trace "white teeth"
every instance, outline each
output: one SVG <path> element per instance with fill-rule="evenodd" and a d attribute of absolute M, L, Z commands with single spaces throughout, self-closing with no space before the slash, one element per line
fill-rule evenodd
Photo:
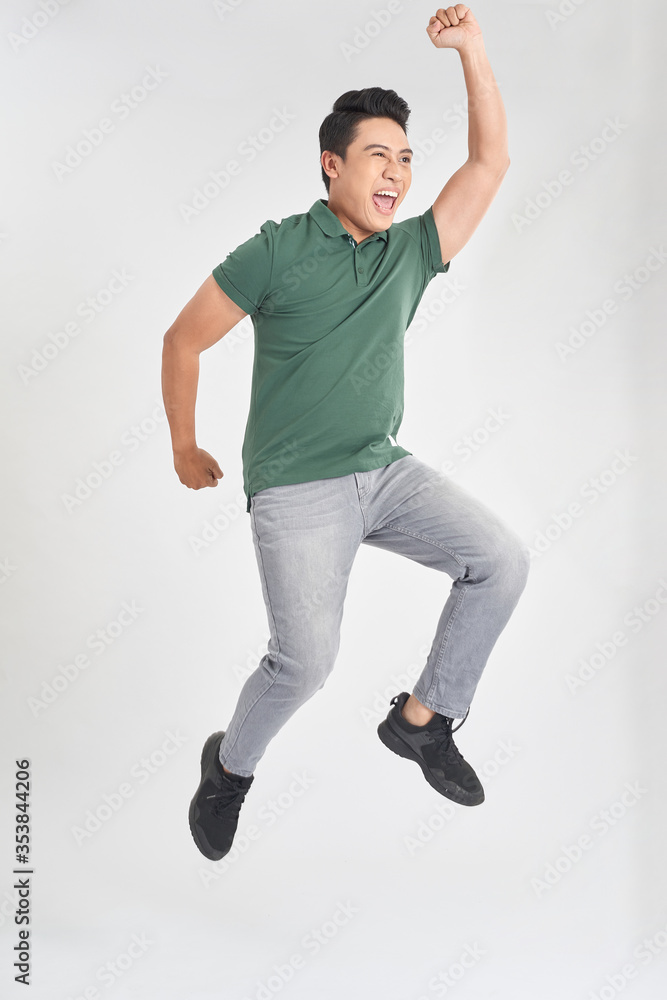
<path fill-rule="evenodd" d="M 388 195 L 394 197 L 398 197 L 398 193 L 394 191 L 387 190 L 383 190 L 381 191 L 375 192 L 375 194 L 384 195 Z"/>

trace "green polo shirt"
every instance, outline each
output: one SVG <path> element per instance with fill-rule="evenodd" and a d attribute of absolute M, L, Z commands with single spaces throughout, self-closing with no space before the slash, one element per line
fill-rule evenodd
<path fill-rule="evenodd" d="M 249 513 L 252 495 L 269 486 L 295 483 L 377 469 L 411 453 L 396 442 L 404 407 L 404 336 L 430 280 L 450 267 L 441 261 L 439 239 L 431 206 L 422 215 L 404 220 L 357 243 L 323 199 L 317 199 L 308 212 L 265 222 L 257 233 L 234 250 L 211 272 L 223 291 L 252 318 L 255 347 L 250 404 L 242 450 L 244 488 Z"/>

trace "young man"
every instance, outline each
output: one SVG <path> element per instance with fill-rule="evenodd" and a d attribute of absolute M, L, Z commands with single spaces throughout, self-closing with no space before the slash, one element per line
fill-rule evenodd
<path fill-rule="evenodd" d="M 193 490 L 216 485 L 223 473 L 215 459 L 196 445 L 194 416 L 200 353 L 219 340 L 246 315 L 251 315 L 256 336 L 251 401 L 242 452 L 245 494 L 270 631 L 267 653 L 243 686 L 228 728 L 210 735 L 202 751 L 200 784 L 189 806 L 190 829 L 200 852 L 215 861 L 230 851 L 242 803 L 254 777 L 253 772 L 271 739 L 305 701 L 323 686 L 336 660 L 344 600 L 350 571 L 360 543 L 389 549 L 454 578 L 425 667 L 413 690 L 397 695 L 377 732 L 388 749 L 417 763 L 436 792 L 466 806 L 485 800 L 480 780 L 452 742 L 453 719 L 466 717 L 482 671 L 525 586 L 529 562 L 527 547 L 501 519 L 445 476 L 425 464 L 395 441 L 403 416 L 403 338 L 427 286 L 467 242 L 491 204 L 509 165 L 504 107 L 485 52 L 479 27 L 469 8 L 461 4 L 439 10 L 426 29 L 434 46 L 459 51 L 468 93 L 470 155 L 425 213 L 394 224 L 393 217 L 411 187 L 411 156 L 406 129 L 409 107 L 394 91 L 374 87 L 342 94 L 320 128 L 321 168 L 329 199 L 317 199 L 308 212 L 267 223 L 214 269 L 164 337 L 163 392 L 172 435 L 175 468 L 181 482 Z"/>

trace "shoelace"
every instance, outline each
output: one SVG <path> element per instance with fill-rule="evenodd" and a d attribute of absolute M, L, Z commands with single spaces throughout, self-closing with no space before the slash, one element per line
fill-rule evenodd
<path fill-rule="evenodd" d="M 445 716 L 441 716 L 437 723 L 428 732 L 431 742 L 436 744 L 439 753 L 447 760 L 453 763 L 460 763 L 464 762 L 464 758 L 456 746 L 452 738 L 452 733 L 458 729 L 465 721 L 469 712 L 469 707 L 465 716 L 456 727 L 452 727 L 453 720 Z"/>
<path fill-rule="evenodd" d="M 466 720 L 468 716 L 470 710 L 470 706 L 469 706 L 464 717 L 461 720 L 457 726 L 453 727 L 451 731 L 452 733 L 459 729 L 464 723 Z"/>
<path fill-rule="evenodd" d="M 238 813 L 246 793 L 248 789 L 241 787 L 235 787 L 231 786 L 223 786 L 219 792 L 206 798 L 215 800 L 210 810 L 214 816 L 219 817 L 222 811 L 236 802 L 237 808 L 236 812 Z"/>

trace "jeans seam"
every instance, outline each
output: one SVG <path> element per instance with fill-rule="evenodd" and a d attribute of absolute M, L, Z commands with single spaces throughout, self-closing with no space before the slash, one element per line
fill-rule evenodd
<path fill-rule="evenodd" d="M 418 532 L 411 531 L 402 527 L 387 522 L 377 526 L 381 528 L 385 527 L 400 532 L 411 537 L 417 538 L 430 544 L 440 549 L 448 554 L 461 566 L 466 567 L 467 564 L 462 560 L 459 555 L 434 539 Z"/>
<path fill-rule="evenodd" d="M 362 515 L 363 533 L 363 539 L 368 535 L 368 524 L 366 515 L 367 509 L 364 503 L 364 499 L 370 492 L 370 483 L 366 490 L 363 490 L 360 480 L 355 472 L 355 479 L 358 503 Z"/>
<path fill-rule="evenodd" d="M 262 576 L 267 595 L 269 608 L 273 622 L 273 629 L 276 639 L 278 658 L 280 655 L 280 643 L 277 626 L 275 618 L 275 614 L 272 606 L 270 593 L 263 560 L 263 556 L 259 534 L 256 523 L 256 518 L 253 513 L 252 519 L 255 530 L 255 534 L 257 542 L 257 547 L 260 557 L 259 561 Z"/>
<path fill-rule="evenodd" d="M 444 657 L 449 637 L 456 618 L 464 601 L 467 590 L 461 587 L 459 597 L 453 609 L 444 632 L 433 671 L 433 677 L 431 685 L 427 693 L 427 696 L 430 700 L 438 686 L 437 682 Z"/>
<path fill-rule="evenodd" d="M 433 678 L 426 697 L 430 700 L 432 695 L 438 687 L 437 682 L 448 639 L 457 615 L 464 601 L 466 589 L 462 588 L 457 601 L 451 614 L 441 642 L 440 648 L 433 671 Z M 467 565 L 457 554 L 435 540 L 418 532 L 414 532 L 390 523 L 385 523 L 379 527 L 386 527 L 431 544 L 452 556 L 457 563 L 467 568 Z"/>
<path fill-rule="evenodd" d="M 449 707 L 445 707 L 441 705 L 436 705 L 428 695 L 419 696 L 419 689 L 416 685 L 412 693 L 415 698 L 432 711 L 445 715 L 452 718 L 462 718 L 466 713 L 468 706 L 464 710 L 456 709 Z"/>
<path fill-rule="evenodd" d="M 277 679 L 277 672 L 270 680 L 269 684 L 261 691 L 253 703 L 249 705 L 243 717 L 240 721 L 237 727 L 237 733 L 233 743 L 229 748 L 224 748 L 228 751 L 225 755 L 225 762 L 220 758 L 225 767 L 229 762 L 234 750 L 244 723 L 251 711 L 254 707 L 273 685 Z M 236 770 L 231 767 L 232 773 L 243 774 L 242 770 Z M 278 661 L 281 668 L 280 661 Z M 251 775 L 253 772 L 249 772 Z"/>
<path fill-rule="evenodd" d="M 263 558 L 259 536 L 256 525 L 256 521 L 254 511 L 254 507 L 251 506 L 251 520 L 255 530 L 255 534 L 257 542 L 257 548 L 259 555 L 259 566 L 266 590 L 268 602 L 268 608 L 271 614 L 273 621 L 273 631 L 276 638 L 277 651 L 276 658 L 278 669 L 274 674 L 266 688 L 260 693 L 252 704 L 248 706 L 247 710 L 243 718 L 237 726 L 237 734 L 233 744 L 228 749 L 229 752 L 225 754 L 225 761 L 228 762 L 240 734 L 241 729 L 251 710 L 266 693 L 276 681 L 278 673 L 282 667 L 282 663 L 280 657 L 280 640 L 276 623 L 275 616 L 271 603 L 270 593 L 263 562 Z M 232 773 L 242 773 L 237 771 Z"/>

